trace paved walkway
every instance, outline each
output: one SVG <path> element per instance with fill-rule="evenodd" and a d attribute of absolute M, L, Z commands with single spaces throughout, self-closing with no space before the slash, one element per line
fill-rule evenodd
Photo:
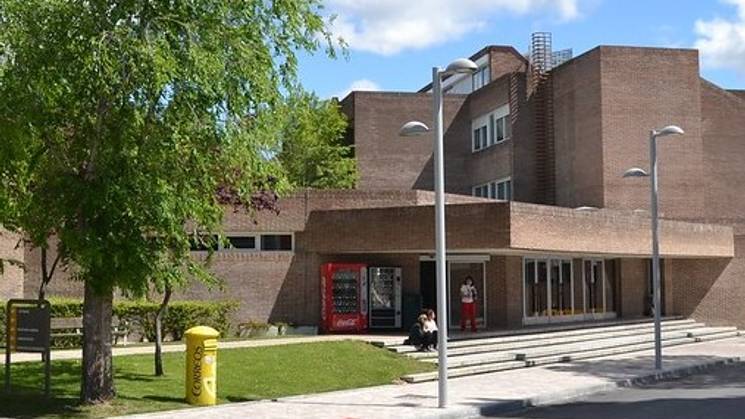
<path fill-rule="evenodd" d="M 275 338 L 222 341 L 217 344 L 220 349 L 237 348 L 258 347 L 304 343 L 328 341 L 351 340 L 386 343 L 391 342 L 400 342 L 403 338 L 399 336 L 368 334 L 362 335 L 326 335 L 304 336 L 292 336 Z M 154 345 L 145 345 L 119 346 L 113 348 L 113 356 L 144 354 L 152 354 L 154 350 Z M 67 350 L 52 350 L 51 360 L 82 359 L 82 349 L 71 349 Z M 21 362 L 40 361 L 40 354 L 34 353 L 13 353 L 11 363 Z M 163 345 L 163 352 L 185 352 L 185 344 L 176 343 Z M 3 355 L 0 359 L 0 366 L 6 362 Z"/>
<path fill-rule="evenodd" d="M 202 418 L 208 416 L 212 419 L 244 417 L 267 418 L 382 418 L 447 417 L 458 418 L 497 414 L 528 405 L 539 405 L 568 400 L 601 391 L 608 391 L 643 379 L 650 380 L 659 375 L 653 370 L 653 352 L 647 352 L 562 364 L 558 364 L 455 379 L 450 379 L 450 408 L 437 409 L 437 383 L 401 384 L 286 398 L 270 401 L 227 404 L 209 408 L 195 408 L 133 416 L 141 418 Z M 704 367 L 745 359 L 745 337 L 726 340 L 673 347 L 663 349 L 665 358 L 665 376 L 689 373 Z"/>

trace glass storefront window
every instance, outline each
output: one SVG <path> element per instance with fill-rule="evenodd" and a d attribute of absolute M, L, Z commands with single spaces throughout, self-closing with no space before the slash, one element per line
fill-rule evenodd
<path fill-rule="evenodd" d="M 552 317 L 570 315 L 574 313 L 573 300 L 573 285 L 571 260 L 553 259 L 533 259 L 525 258 L 524 263 L 524 314 L 525 318 Z"/>

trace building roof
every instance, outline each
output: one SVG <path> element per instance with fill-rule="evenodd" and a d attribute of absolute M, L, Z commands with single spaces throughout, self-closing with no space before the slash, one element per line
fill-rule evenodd
<path fill-rule="evenodd" d="M 574 209 L 516 202 L 483 201 L 447 204 L 446 219 L 448 229 L 446 241 L 448 250 L 454 253 L 487 253 L 511 255 L 544 254 L 586 255 L 647 258 L 651 255 L 649 217 L 632 211 L 616 210 L 578 211 Z M 314 211 L 310 215 L 306 229 L 310 250 L 320 253 L 359 253 L 364 252 L 387 253 L 428 253 L 434 250 L 434 209 L 432 205 L 410 205 L 396 207 Z M 661 254 L 665 257 L 682 258 L 730 258 L 734 256 L 734 236 L 732 227 L 710 224 L 685 222 L 663 219 L 660 223 Z"/>
<path fill-rule="evenodd" d="M 479 59 L 483 56 L 492 51 L 498 51 L 511 53 L 523 60 L 527 63 L 528 61 L 526 57 L 518 52 L 515 48 L 511 46 L 501 45 L 488 45 L 469 57 L 470 60 L 475 61 Z M 431 82 L 419 90 L 417 91 L 421 93 L 426 92 L 432 88 L 432 84 Z M 444 81 L 451 77 L 449 74 L 448 76 L 444 77 L 443 80 Z"/>

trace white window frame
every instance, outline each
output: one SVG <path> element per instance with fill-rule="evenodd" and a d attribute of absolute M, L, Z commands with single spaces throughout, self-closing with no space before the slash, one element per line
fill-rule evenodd
<path fill-rule="evenodd" d="M 575 299 L 575 287 L 576 285 L 573 259 L 569 257 L 556 255 L 537 255 L 535 256 L 524 256 L 522 260 L 522 319 L 523 325 L 528 325 L 548 323 L 561 323 L 574 321 L 585 320 L 586 316 L 576 313 L 577 309 Z M 547 271 L 546 298 L 547 309 L 545 315 L 528 317 L 526 309 L 526 297 L 527 293 L 526 286 L 527 273 L 525 266 L 528 261 L 533 261 L 534 277 L 536 281 L 538 277 L 538 262 L 545 262 Z M 571 310 L 573 314 L 567 315 L 554 315 L 551 309 L 553 303 L 551 286 L 552 278 L 551 265 L 553 261 L 558 261 L 560 269 L 559 273 L 562 283 L 564 279 L 561 267 L 564 263 L 568 263 L 570 267 L 569 279 L 571 290 Z"/>
<path fill-rule="evenodd" d="M 485 86 L 491 82 L 490 68 L 488 63 L 479 67 L 477 71 L 473 73 L 471 78 L 472 82 L 472 92 L 477 90 Z"/>
<path fill-rule="evenodd" d="M 504 142 L 510 139 L 512 131 L 511 127 L 510 112 L 509 104 L 507 103 L 491 111 L 472 120 L 471 129 L 471 143 L 472 153 L 479 152 L 488 148 Z M 498 125 L 501 125 L 504 135 L 502 139 L 497 138 Z M 479 141 L 477 145 L 476 141 L 476 131 L 479 130 Z M 483 134 L 482 128 L 486 128 L 486 139 Z"/>
<path fill-rule="evenodd" d="M 232 232 L 225 232 L 226 241 L 228 237 L 239 237 L 243 238 L 254 237 L 254 248 L 236 248 L 224 247 L 221 243 L 219 246 L 218 251 L 228 252 L 233 253 L 249 253 L 258 252 L 260 249 L 260 233 Z"/>
<path fill-rule="evenodd" d="M 290 232 L 260 232 L 259 235 L 259 242 L 257 242 L 257 246 L 260 252 L 273 253 L 290 253 L 295 251 L 295 238 L 294 233 Z M 290 250 L 265 250 L 261 249 L 261 243 L 260 241 L 262 236 L 266 236 L 269 235 L 289 235 L 291 239 L 291 245 Z"/>
<path fill-rule="evenodd" d="M 295 237 L 293 232 L 241 232 L 232 231 L 223 233 L 226 239 L 229 237 L 254 237 L 254 248 L 232 248 L 224 246 L 223 243 L 218 243 L 218 247 L 214 252 L 233 253 L 255 253 L 259 252 L 268 253 L 290 253 L 295 251 Z M 262 250 L 261 245 L 261 240 L 262 236 L 269 236 L 271 235 L 289 235 L 291 239 L 291 246 L 290 250 Z M 191 250 L 190 253 L 200 254 L 204 254 L 208 253 L 208 250 Z"/>
<path fill-rule="evenodd" d="M 503 201 L 512 201 L 513 197 L 513 189 L 511 176 L 473 186 L 472 189 L 472 196 L 498 200 Z M 509 181 L 509 187 L 505 187 L 505 198 L 499 198 L 498 194 L 500 184 L 507 184 Z M 482 189 L 486 191 L 486 194 L 481 193 Z"/>

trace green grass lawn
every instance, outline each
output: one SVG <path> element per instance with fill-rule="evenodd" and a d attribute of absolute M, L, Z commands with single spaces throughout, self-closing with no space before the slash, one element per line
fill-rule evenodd
<path fill-rule="evenodd" d="M 433 370 L 435 365 L 418 362 L 362 342 L 340 341 L 222 350 L 218 354 L 218 389 L 219 403 L 238 402 L 385 384 L 391 383 L 403 374 Z M 77 407 L 77 398 L 79 393 L 80 361 L 52 361 L 52 399 L 46 402 L 42 395 L 43 370 L 41 362 L 12 364 L 14 390 L 11 395 L 0 394 L 0 416 L 23 417 L 100 417 L 189 407 L 184 401 L 184 353 L 165 353 L 164 357 L 165 377 L 153 377 L 153 355 L 118 356 L 114 358 L 117 399 L 107 406 Z"/>

